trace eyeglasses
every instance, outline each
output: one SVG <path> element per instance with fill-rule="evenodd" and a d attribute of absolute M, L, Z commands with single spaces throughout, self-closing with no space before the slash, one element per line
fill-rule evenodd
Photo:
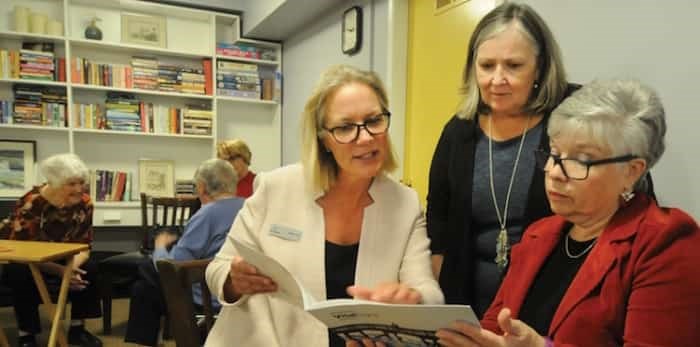
<path fill-rule="evenodd" d="M 536 150 L 535 153 L 536 164 L 538 168 L 546 172 L 553 169 L 558 164 L 561 168 L 563 173 L 567 178 L 577 180 L 584 180 L 588 177 L 590 167 L 600 165 L 615 163 L 627 162 L 631 160 L 639 158 L 638 156 L 629 154 L 620 156 L 597 160 L 582 160 L 570 158 L 562 158 L 558 155 L 552 154 L 543 150 Z"/>
<path fill-rule="evenodd" d="M 385 111 L 370 118 L 359 124 L 355 123 L 347 124 L 331 128 L 322 128 L 329 132 L 338 143 L 347 144 L 356 141 L 359 136 L 361 128 L 364 128 L 369 134 L 374 136 L 385 133 L 388 129 L 390 124 L 390 120 L 391 112 Z"/>

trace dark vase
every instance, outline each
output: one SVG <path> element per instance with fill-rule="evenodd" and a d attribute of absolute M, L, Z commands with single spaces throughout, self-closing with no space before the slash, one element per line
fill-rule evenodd
<path fill-rule="evenodd" d="M 85 36 L 87 39 L 100 40 L 102 39 L 102 32 L 96 25 L 94 21 L 85 29 Z"/>

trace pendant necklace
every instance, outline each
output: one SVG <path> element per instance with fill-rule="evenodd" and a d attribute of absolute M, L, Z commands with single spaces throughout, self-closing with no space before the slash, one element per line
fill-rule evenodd
<path fill-rule="evenodd" d="M 495 261 L 500 271 L 504 271 L 508 264 L 509 243 L 506 225 L 509 200 L 519 160 L 522 150 L 528 129 L 530 120 L 530 116 L 528 116 L 515 160 L 510 180 L 507 191 L 502 215 L 497 202 L 494 185 L 492 142 L 492 137 L 488 135 L 489 145 L 489 176 L 491 193 L 498 220 L 500 226 L 500 230 L 497 238 L 496 251 L 497 251 Z M 493 136 L 492 129 L 492 119 L 493 115 L 489 115 L 489 131 Z"/>

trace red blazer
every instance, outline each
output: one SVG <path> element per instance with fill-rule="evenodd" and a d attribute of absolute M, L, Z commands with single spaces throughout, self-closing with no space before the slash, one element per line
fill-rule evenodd
<path fill-rule="evenodd" d="M 565 294 L 552 320 L 548 334 L 554 341 L 556 346 L 671 346 L 700 346 L 700 230 L 694 219 L 678 209 L 661 209 L 647 196 L 639 195 L 628 205 L 617 212 L 601 235 Z M 502 308 L 510 308 L 514 317 L 518 317 L 524 299 L 535 277 L 561 237 L 565 219 L 559 216 L 552 216 L 531 224 L 519 244 L 512 248 L 512 263 L 492 304 L 482 320 L 482 327 L 502 335 L 497 323 L 497 315 Z"/>

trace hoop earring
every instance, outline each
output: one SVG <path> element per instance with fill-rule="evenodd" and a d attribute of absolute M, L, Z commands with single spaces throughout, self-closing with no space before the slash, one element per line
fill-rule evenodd
<path fill-rule="evenodd" d="M 624 192 L 620 194 L 621 197 L 625 203 L 626 203 L 633 199 L 635 195 L 634 191 L 630 190 L 631 191 Z"/>

